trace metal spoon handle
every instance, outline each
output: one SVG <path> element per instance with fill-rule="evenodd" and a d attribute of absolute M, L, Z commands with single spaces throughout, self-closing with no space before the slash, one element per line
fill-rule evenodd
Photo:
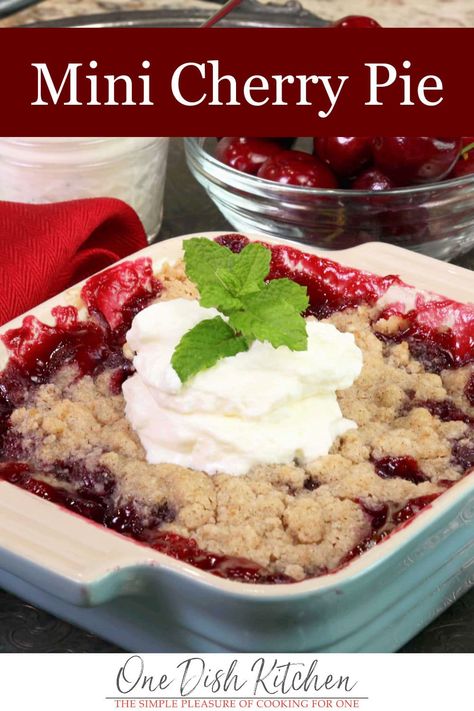
<path fill-rule="evenodd" d="M 213 26 L 229 13 L 232 10 L 242 2 L 242 0 L 228 0 L 219 10 L 201 25 L 202 28 L 208 28 Z"/>

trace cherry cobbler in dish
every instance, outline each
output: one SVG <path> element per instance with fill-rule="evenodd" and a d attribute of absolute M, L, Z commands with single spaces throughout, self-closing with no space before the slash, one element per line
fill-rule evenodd
<path fill-rule="evenodd" d="M 158 300 L 198 299 L 196 285 L 187 277 L 183 262 L 162 265 L 156 274 L 148 257 L 122 263 L 88 280 L 81 293 L 82 304 L 54 308 L 55 326 L 47 325 L 28 315 L 21 326 L 2 335 L 10 357 L 0 377 L 0 477 L 158 550 L 220 576 L 248 582 L 287 583 L 332 572 L 387 537 L 474 468 L 474 306 L 461 304 L 407 286 L 396 276 L 380 277 L 343 266 L 285 245 L 268 246 L 272 253 L 268 280 L 289 279 L 307 288 L 309 304 L 305 314 L 353 336 L 362 356 L 360 372 L 351 385 L 337 391 L 337 403 L 347 426 L 336 436 L 327 453 L 310 460 L 297 455 L 285 463 L 258 463 L 242 473 L 196 469 L 169 461 L 154 463 L 126 412 L 123 384 L 135 376 L 134 354 L 126 340 L 135 316 Z M 238 255 L 249 242 L 244 236 L 228 235 L 217 239 L 222 246 Z"/>

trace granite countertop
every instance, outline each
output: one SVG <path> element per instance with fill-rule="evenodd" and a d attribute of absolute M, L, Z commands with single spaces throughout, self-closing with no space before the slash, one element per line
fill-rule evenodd
<path fill-rule="evenodd" d="M 349 14 L 366 14 L 372 16 L 385 26 L 426 27 L 474 27 L 474 0 L 391 0 L 327 0 L 301 0 L 301 4 L 316 15 L 329 20 L 339 18 Z M 212 8 L 216 6 L 200 0 L 128 0 L 76 0 L 72 2 L 65 0 L 43 0 L 38 4 L 0 20 L 0 26 L 14 26 L 40 20 L 44 21 L 66 17 L 124 10 L 148 10 L 170 6 L 183 8 L 195 6 Z"/>

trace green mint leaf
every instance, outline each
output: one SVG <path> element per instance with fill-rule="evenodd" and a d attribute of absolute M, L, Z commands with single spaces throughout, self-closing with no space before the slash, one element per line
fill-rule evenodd
<path fill-rule="evenodd" d="M 288 279 L 278 279 L 270 282 L 261 291 L 242 297 L 243 309 L 230 314 L 229 325 L 249 340 L 269 341 L 275 348 L 284 345 L 293 350 L 307 350 L 307 338 L 306 323 L 301 314 L 308 306 L 308 298 L 305 288 Z"/>
<path fill-rule="evenodd" d="M 265 284 L 264 280 L 268 274 L 270 266 L 271 254 L 270 250 L 260 244 L 254 243 L 248 245 L 238 254 L 233 253 L 225 247 L 204 238 L 192 238 L 184 243 L 186 274 L 197 286 L 200 293 L 200 304 L 205 307 L 214 307 L 226 314 L 243 307 L 240 301 L 241 296 L 259 291 Z"/>
<path fill-rule="evenodd" d="M 237 258 L 233 264 L 232 275 L 238 284 L 238 295 L 243 296 L 248 294 L 257 292 L 265 286 L 264 281 L 268 274 L 270 269 L 271 251 L 263 245 L 256 243 L 250 243 L 236 256 Z"/>
<path fill-rule="evenodd" d="M 240 301 L 231 294 L 217 274 L 221 270 L 231 270 L 236 255 L 226 248 L 206 238 L 192 238 L 184 242 L 185 264 L 187 277 L 196 284 L 200 294 L 200 304 L 204 307 L 213 307 L 225 311 L 240 307 Z"/>
<path fill-rule="evenodd" d="M 232 296 L 238 299 L 240 288 L 240 282 L 237 276 L 230 270 L 225 268 L 221 268 L 216 271 L 217 278 L 221 284 Z M 240 301 L 238 306 L 241 307 Z"/>
<path fill-rule="evenodd" d="M 306 311 L 309 305 L 309 298 L 305 287 L 287 278 L 274 279 L 266 285 L 275 300 L 285 303 L 292 307 L 300 314 Z"/>
<path fill-rule="evenodd" d="M 242 335 L 237 335 L 234 331 L 219 315 L 212 319 L 202 320 L 182 337 L 173 354 L 171 364 L 180 379 L 183 383 L 199 372 L 211 367 L 222 358 L 233 356 L 240 352 L 248 350 L 247 340 Z"/>

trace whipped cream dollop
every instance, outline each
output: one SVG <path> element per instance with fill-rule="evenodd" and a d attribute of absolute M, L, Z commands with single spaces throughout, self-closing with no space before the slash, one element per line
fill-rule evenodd
<path fill-rule="evenodd" d="M 285 346 L 275 348 L 266 342 L 254 341 L 248 351 L 220 360 L 212 367 L 199 373 L 183 384 L 171 364 L 172 354 L 181 337 L 198 322 L 219 315 L 216 310 L 201 307 L 197 301 L 184 299 L 155 302 L 137 314 L 127 335 L 127 344 L 136 354 L 133 360 L 136 373 L 122 384 L 127 418 L 141 441 L 149 463 L 171 463 L 213 474 L 220 472 L 236 475 L 244 474 L 257 464 L 289 463 L 296 459 L 306 462 L 327 453 L 337 436 L 357 425 L 342 416 L 335 391 L 350 387 L 362 369 L 362 354 L 351 334 L 338 331 L 333 325 L 307 318 L 308 347 L 307 351 L 292 351 Z"/>

